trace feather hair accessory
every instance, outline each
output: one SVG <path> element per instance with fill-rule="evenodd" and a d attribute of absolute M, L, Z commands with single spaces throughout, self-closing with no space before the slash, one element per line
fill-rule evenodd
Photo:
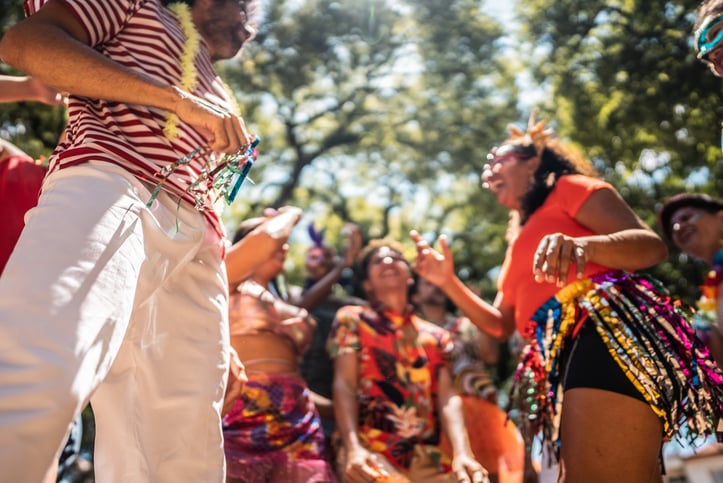
<path fill-rule="evenodd" d="M 325 246 L 324 239 L 325 228 L 318 231 L 314 228 L 313 223 L 310 223 L 307 228 L 309 236 L 315 247 L 319 247 L 321 248 Z"/>
<path fill-rule="evenodd" d="M 507 125 L 509 136 L 505 143 L 518 144 L 533 145 L 538 156 L 542 154 L 548 140 L 555 134 L 554 129 L 550 128 L 545 129 L 546 121 L 542 120 L 536 123 L 537 109 L 533 109 L 530 115 L 526 132 L 512 124 Z"/>

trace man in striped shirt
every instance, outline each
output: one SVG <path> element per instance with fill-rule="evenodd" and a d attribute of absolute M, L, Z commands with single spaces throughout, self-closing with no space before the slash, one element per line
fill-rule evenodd
<path fill-rule="evenodd" d="M 159 0 L 24 0 L 27 18 L 9 30 L 0 43 L 1 59 L 69 96 L 69 121 L 63 139 L 51 157 L 37 207 L 29 212 L 24 230 L 0 280 L 0 482 L 40 482 L 48 472 L 74 416 L 91 400 L 97 423 L 95 463 L 97 479 L 104 482 L 220 482 L 225 478 L 220 417 L 229 357 L 224 232 L 213 193 L 195 190 L 199 176 L 224 154 L 246 149 L 252 139 L 213 66 L 215 60 L 233 57 L 254 34 L 253 0 L 187 0 L 174 4 Z M 250 269 L 276 248 L 263 230 L 246 242 L 246 249 L 231 249 L 226 263 Z M 182 166 L 175 162 L 199 147 L 201 153 Z"/>

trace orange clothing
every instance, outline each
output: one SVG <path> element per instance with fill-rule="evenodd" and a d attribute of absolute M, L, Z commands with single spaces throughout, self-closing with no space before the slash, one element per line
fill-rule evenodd
<path fill-rule="evenodd" d="M 531 336 L 526 330 L 530 318 L 538 308 L 560 290 L 555 284 L 546 282 L 539 283 L 534 280 L 533 266 L 534 254 L 540 242 L 545 235 L 559 232 L 572 237 L 588 236 L 595 233 L 575 221 L 575 217 L 580 208 L 594 191 L 605 188 L 615 190 L 608 182 L 582 175 L 565 175 L 560 178 L 542 206 L 535 211 L 521 228 L 517 236 L 509 245 L 497 283 L 499 291 L 504 294 L 504 304 L 515 306 L 515 320 L 518 331 L 525 337 Z M 589 277 L 597 273 L 608 270 L 608 268 L 588 261 L 585 270 L 585 277 Z M 575 267 L 572 266 L 568 275 L 568 284 L 576 281 Z"/>

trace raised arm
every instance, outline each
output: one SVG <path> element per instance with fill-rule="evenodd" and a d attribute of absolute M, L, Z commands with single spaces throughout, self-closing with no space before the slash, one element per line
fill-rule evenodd
<path fill-rule="evenodd" d="M 279 210 L 271 212 L 267 215 L 267 219 L 236 243 L 231 246 L 227 252 L 225 262 L 228 282 L 230 287 L 235 287 L 246 278 L 261 264 L 274 255 L 287 240 L 293 228 L 299 221 L 302 213 L 300 209 L 295 207 L 283 207 Z"/>
<path fill-rule="evenodd" d="M 416 242 L 417 256 L 414 266 L 415 272 L 441 289 L 461 312 L 482 331 L 498 339 L 509 337 L 515 331 L 514 318 L 514 307 L 504 305 L 504 298 L 502 294 L 497 295 L 494 304 L 490 304 L 480 298 L 458 278 L 455 272 L 453 258 L 444 235 L 440 236 L 439 241 L 440 252 L 435 250 L 415 231 L 411 231 L 410 236 Z"/>
<path fill-rule="evenodd" d="M 0 42 L 0 57 L 4 62 L 25 72 L 60 91 L 86 97 L 159 108 L 176 113 L 179 118 L 193 126 L 211 140 L 210 147 L 216 151 L 231 152 L 248 143 L 249 137 L 242 119 L 178 88 L 158 81 L 140 71 L 120 65 L 89 46 L 89 37 L 81 24 L 61 0 L 50 0 L 42 8 L 7 31 Z"/>
<path fill-rule="evenodd" d="M 303 294 L 297 305 L 305 308 L 311 310 L 328 296 L 331 292 L 332 288 L 340 279 L 345 269 L 351 266 L 362 247 L 362 237 L 360 229 L 355 224 L 347 224 L 344 229 L 347 233 L 347 245 L 343 256 L 334 267 Z"/>
<path fill-rule="evenodd" d="M 578 278 L 583 276 L 586 262 L 590 261 L 610 268 L 634 271 L 649 267 L 665 259 L 668 255 L 666 247 L 660 237 L 642 222 L 616 191 L 606 188 L 595 190 L 583 204 L 575 217 L 577 222 L 593 231 L 595 235 L 574 238 L 558 233 L 547 235 L 541 241 L 535 254 L 533 269 L 537 280 L 555 283 L 559 286 L 566 284 L 571 265 L 575 265 Z"/>

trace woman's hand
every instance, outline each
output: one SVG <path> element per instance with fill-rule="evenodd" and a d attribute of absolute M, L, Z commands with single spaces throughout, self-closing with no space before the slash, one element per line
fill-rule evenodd
<path fill-rule="evenodd" d="M 486 469 L 477 461 L 472 456 L 465 454 L 461 454 L 456 456 L 455 456 L 452 462 L 452 470 L 456 477 L 458 482 L 463 483 L 489 483 L 489 475 Z"/>
<path fill-rule="evenodd" d="M 28 98 L 51 106 L 67 105 L 67 97 L 54 88 L 47 85 L 33 77 L 27 77 L 27 87 L 29 91 L 29 95 Z"/>
<path fill-rule="evenodd" d="M 533 267 L 533 273 L 537 282 L 555 283 L 558 287 L 566 286 L 571 265 L 575 265 L 577 279 L 583 278 L 585 271 L 585 266 L 588 259 L 588 246 L 586 242 L 560 233 L 555 233 L 543 237 L 538 246 L 534 256 Z"/>
<path fill-rule="evenodd" d="M 439 236 L 439 244 L 441 252 L 435 250 L 424 240 L 421 237 L 417 231 L 411 230 L 410 236 L 416 244 L 417 252 L 417 256 L 414 265 L 414 270 L 417 274 L 438 287 L 442 287 L 448 282 L 453 279 L 455 275 L 453 258 L 444 235 Z"/>
<path fill-rule="evenodd" d="M 342 262 L 344 268 L 351 267 L 359 253 L 361 252 L 363 243 L 361 231 L 358 226 L 352 223 L 346 223 L 341 233 L 346 237 L 347 243 Z"/>
<path fill-rule="evenodd" d="M 377 478 L 389 475 L 378 462 L 375 455 L 364 448 L 360 446 L 347 453 L 347 459 L 345 471 L 346 481 L 353 483 L 370 483 L 376 481 Z"/>

